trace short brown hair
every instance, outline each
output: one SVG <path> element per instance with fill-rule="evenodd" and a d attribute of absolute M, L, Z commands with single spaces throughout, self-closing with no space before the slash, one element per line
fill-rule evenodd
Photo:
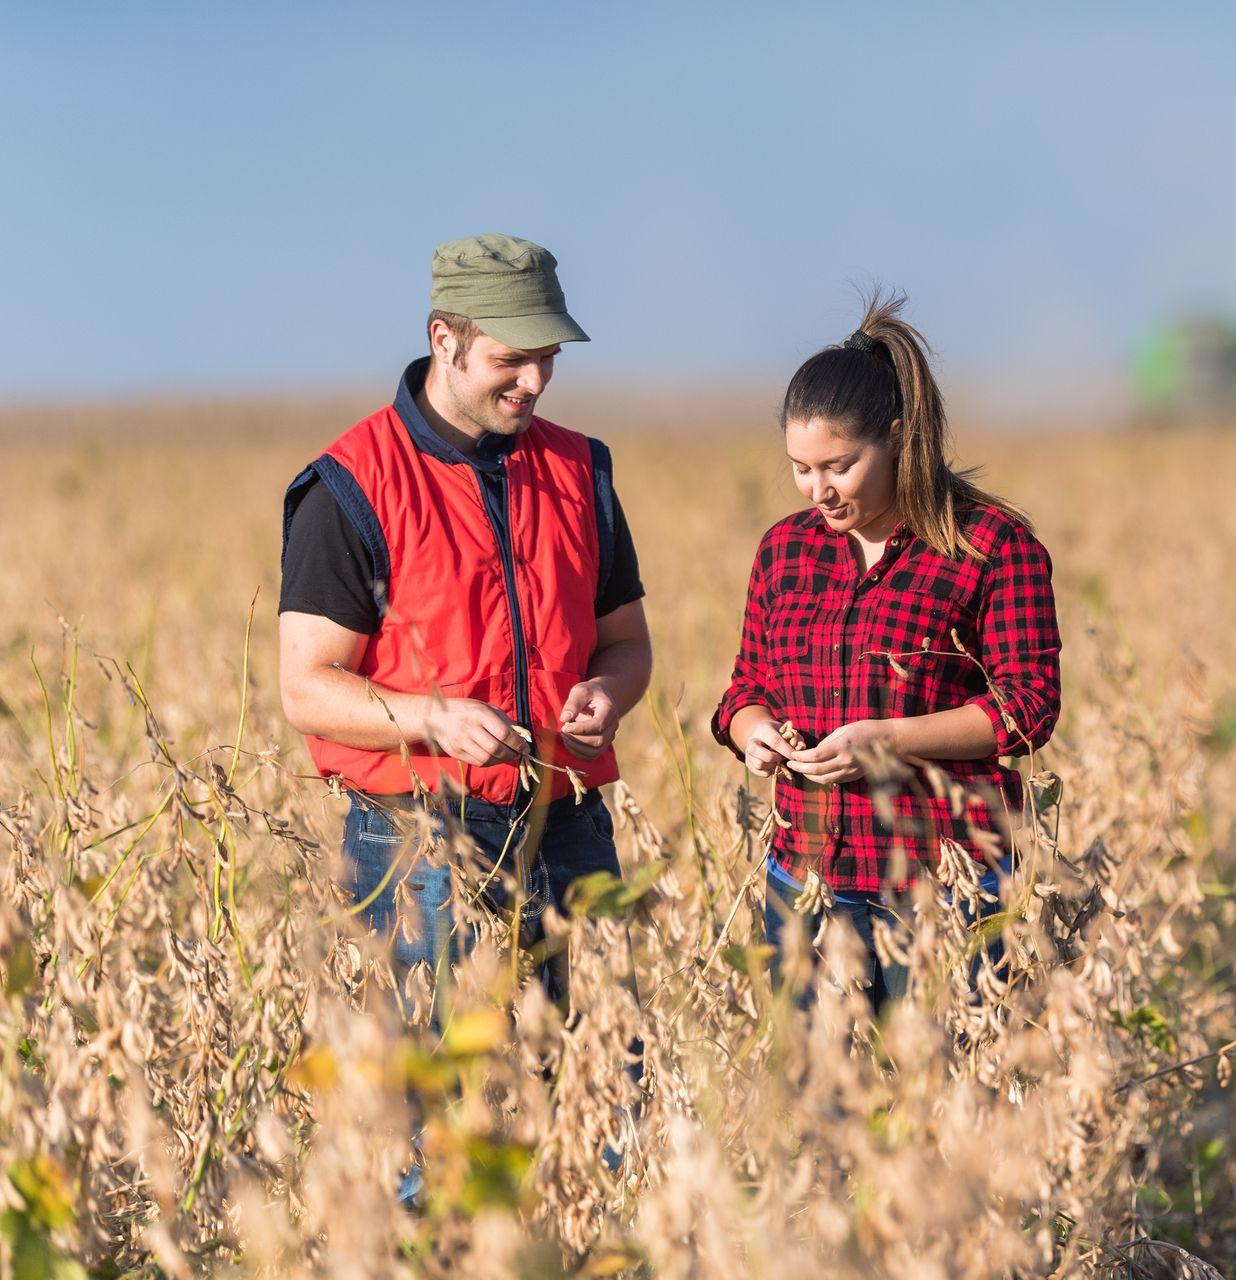
<path fill-rule="evenodd" d="M 456 367 L 463 368 L 466 362 L 466 357 L 474 339 L 482 332 L 471 318 L 434 308 L 429 314 L 426 326 L 427 337 L 431 338 L 432 328 L 436 321 L 444 322 L 457 339 L 457 348 L 453 362 Z"/>

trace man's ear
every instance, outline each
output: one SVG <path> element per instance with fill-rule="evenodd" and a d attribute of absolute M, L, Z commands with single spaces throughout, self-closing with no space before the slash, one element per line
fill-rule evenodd
<path fill-rule="evenodd" d="M 458 344 L 457 336 L 446 323 L 439 319 L 432 323 L 429 336 L 431 355 L 450 365 L 454 360 Z"/>

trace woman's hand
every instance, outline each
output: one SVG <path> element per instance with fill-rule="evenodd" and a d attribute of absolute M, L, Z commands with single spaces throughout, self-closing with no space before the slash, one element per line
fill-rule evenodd
<path fill-rule="evenodd" d="M 786 740 L 782 735 L 777 721 L 769 715 L 756 721 L 748 730 L 745 725 L 746 740 L 743 750 L 746 767 L 755 776 L 768 777 L 792 759 L 795 744 Z"/>
<path fill-rule="evenodd" d="M 787 762 L 790 769 L 818 784 L 829 785 L 852 781 L 864 776 L 865 770 L 858 758 L 860 754 L 871 752 L 877 742 L 891 743 L 890 721 L 860 720 L 843 726 L 826 737 L 814 747 L 792 752 Z"/>

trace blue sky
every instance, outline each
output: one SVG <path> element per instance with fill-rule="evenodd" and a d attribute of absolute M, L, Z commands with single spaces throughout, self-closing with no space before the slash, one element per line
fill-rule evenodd
<path fill-rule="evenodd" d="M 1112 396 L 1138 335 L 1181 308 L 1236 309 L 1236 17 L 1230 6 L 913 4 L 554 3 L 386 4 L 16 4 L 0 2 L 0 333 L 0 398 L 381 387 L 420 349 L 432 245 L 455 235 L 496 229 L 538 240 L 556 252 L 571 308 L 595 340 L 570 352 L 572 377 L 607 382 L 781 379 L 814 348 L 844 336 L 856 319 L 853 286 L 879 279 L 904 289 L 949 378 L 989 396 L 1063 409 L 1075 398 Z"/>

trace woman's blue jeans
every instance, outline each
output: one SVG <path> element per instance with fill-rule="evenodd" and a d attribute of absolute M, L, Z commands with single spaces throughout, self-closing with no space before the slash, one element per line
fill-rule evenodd
<path fill-rule="evenodd" d="M 872 894 L 838 893 L 836 904 L 829 912 L 833 917 L 847 920 L 856 933 L 865 951 L 867 991 L 875 1012 L 879 1014 L 890 999 L 904 995 L 907 983 L 907 971 L 903 965 L 881 963 L 874 946 L 873 923 L 878 917 L 890 921 L 907 918 L 908 900 L 903 900 L 899 909 L 888 895 Z M 793 905 L 801 891 L 777 875 L 769 873 L 766 878 L 765 926 L 767 942 L 774 948 L 771 964 L 771 974 L 775 986 L 781 982 L 785 930 L 790 927 L 805 930 L 808 943 L 818 930 L 824 915 L 824 910 L 798 916 Z M 999 874 L 1008 875 L 1011 869 L 1011 858 L 1006 856 L 995 869 L 988 869 L 979 880 L 982 890 L 998 899 L 995 903 L 982 903 L 978 918 L 984 918 L 999 910 Z M 994 964 L 1003 954 L 1003 943 L 997 937 L 988 944 L 988 953 Z M 811 998 L 809 986 L 798 996 L 800 1007 L 806 1007 Z M 976 918 L 966 905 L 963 909 L 968 923 Z M 979 961 L 977 954 L 970 974 L 973 983 Z"/>

